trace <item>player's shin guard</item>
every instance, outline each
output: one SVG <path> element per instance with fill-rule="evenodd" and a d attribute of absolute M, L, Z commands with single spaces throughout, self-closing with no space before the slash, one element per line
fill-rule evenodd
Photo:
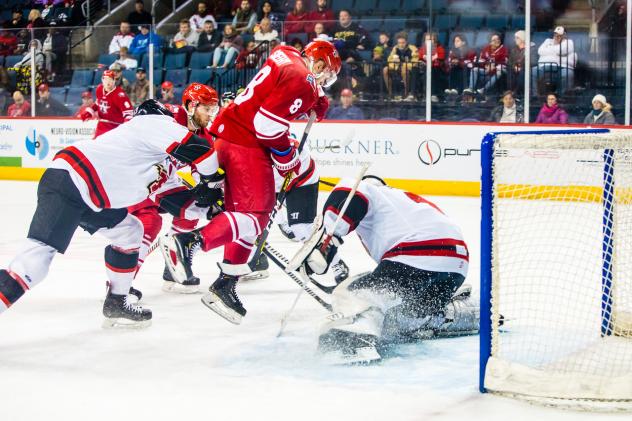
<path fill-rule="evenodd" d="M 105 262 L 106 270 L 110 285 L 110 288 L 113 294 L 122 295 L 127 295 L 130 289 L 136 270 L 138 263 L 138 258 L 139 254 L 138 249 L 126 250 L 110 245 L 105 248 Z"/>

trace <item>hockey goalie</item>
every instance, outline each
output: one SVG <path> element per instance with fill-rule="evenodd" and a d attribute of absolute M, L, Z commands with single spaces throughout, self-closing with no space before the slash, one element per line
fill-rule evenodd
<path fill-rule="evenodd" d="M 332 294 L 333 312 L 322 327 L 319 339 L 319 351 L 334 363 L 365 363 L 381 359 L 379 346 L 396 338 L 425 338 L 436 335 L 458 335 L 478 331 L 479 309 L 470 296 L 470 287 L 463 285 L 468 269 L 469 252 L 460 229 L 436 205 L 417 195 L 386 186 L 382 180 L 373 176 L 369 176 L 360 182 L 356 191 L 349 198 L 355 180 L 343 179 L 337 184 L 324 205 L 322 224 L 293 260 L 302 263 L 302 269 L 308 273 L 323 274 L 327 272 L 345 236 L 355 231 L 370 255 L 378 264 L 372 272 L 349 278 L 340 284 Z M 343 216 L 337 217 L 344 208 Z"/>

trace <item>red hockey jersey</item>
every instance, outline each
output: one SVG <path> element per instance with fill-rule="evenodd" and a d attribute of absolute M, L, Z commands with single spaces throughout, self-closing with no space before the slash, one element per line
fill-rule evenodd
<path fill-rule="evenodd" d="M 319 96 L 324 95 L 314 76 L 307 68 L 298 50 L 289 46 L 279 46 L 274 49 L 264 65 L 242 93 L 236 97 L 233 103 L 224 109 L 212 124 L 210 131 L 215 135 L 230 142 L 252 147 L 264 147 L 285 150 L 290 146 L 289 131 L 289 122 L 312 108 Z"/>
<path fill-rule="evenodd" d="M 133 107 L 131 101 L 123 90 L 119 87 L 115 87 L 115 89 L 107 93 L 104 92 L 103 86 L 101 83 L 96 90 L 96 102 L 89 109 L 93 111 L 94 115 L 98 116 L 99 122 L 96 129 L 95 136 L 96 137 L 104 133 L 117 127 L 121 124 L 131 119 L 133 115 Z"/>

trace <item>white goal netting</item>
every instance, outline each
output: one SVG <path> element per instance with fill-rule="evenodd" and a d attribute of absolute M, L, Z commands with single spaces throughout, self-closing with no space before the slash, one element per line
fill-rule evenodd
<path fill-rule="evenodd" d="M 495 139 L 492 162 L 491 281 L 491 354 L 487 362 L 484 381 L 486 390 L 534 397 L 605 401 L 632 401 L 632 135 L 609 133 L 605 134 L 576 134 L 500 135 Z M 501 317 L 505 322 L 498 327 Z"/>

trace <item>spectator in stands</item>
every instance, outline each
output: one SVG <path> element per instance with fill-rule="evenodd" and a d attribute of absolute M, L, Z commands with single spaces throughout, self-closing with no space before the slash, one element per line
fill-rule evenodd
<path fill-rule="evenodd" d="M 525 52 L 526 48 L 525 35 L 524 29 L 516 32 L 514 36 L 515 44 L 510 53 L 508 61 L 509 68 L 508 77 L 508 82 L 509 88 L 517 94 L 521 94 L 524 88 L 525 68 Z M 531 42 L 530 55 L 531 64 L 535 64 L 536 57 L 534 48 L 535 44 Z"/>
<path fill-rule="evenodd" d="M 28 45 L 27 52 L 19 62 L 15 64 L 14 68 L 17 74 L 16 88 L 26 95 L 31 94 L 31 60 L 34 59 L 36 68 L 35 85 L 38 86 L 44 81 L 44 73 L 46 66 L 45 54 L 43 54 L 41 42 L 37 39 L 33 39 Z M 31 53 L 31 46 L 34 50 L 34 54 Z"/>
<path fill-rule="evenodd" d="M 215 50 L 213 56 L 213 62 L 212 67 L 215 68 L 221 65 L 223 68 L 227 68 L 233 64 L 233 61 L 237 56 L 243 47 L 243 41 L 240 35 L 239 36 L 232 26 L 233 25 L 224 25 L 224 32 L 222 41 L 219 46 Z"/>
<path fill-rule="evenodd" d="M 68 45 L 68 38 L 62 34 L 55 28 L 50 27 L 43 43 L 42 49 L 45 59 L 48 80 L 51 81 L 55 80 L 56 75 L 64 71 L 65 67 Z"/>
<path fill-rule="evenodd" d="M 110 66 L 110 70 L 114 71 L 115 86 L 120 86 L 121 88 L 126 94 L 129 98 L 131 91 L 131 85 L 129 81 L 123 76 L 122 72 L 123 68 L 122 68 L 121 64 L 115 62 Z"/>
<path fill-rule="evenodd" d="M 64 105 L 55 99 L 51 97 L 48 85 L 45 83 L 43 83 L 38 86 L 39 97 L 36 103 L 36 116 L 69 116 L 70 112 Z"/>
<path fill-rule="evenodd" d="M 134 106 L 138 105 L 149 98 L 150 85 L 144 68 L 138 67 L 136 71 L 136 78 L 135 82 L 131 85 L 131 93 L 130 98 Z"/>
<path fill-rule="evenodd" d="M 383 91 L 382 87 L 384 82 L 383 72 L 384 54 L 385 50 L 382 46 L 378 45 L 372 49 L 372 62 L 364 64 L 366 77 L 365 84 L 362 90 L 364 93 L 364 98 L 367 99 L 377 97 L 378 94 Z"/>
<path fill-rule="evenodd" d="M 390 36 L 387 32 L 383 31 L 379 33 L 378 38 L 378 45 L 382 46 L 385 52 L 386 51 L 390 51 L 392 47 Z"/>
<path fill-rule="evenodd" d="M 173 83 L 170 81 L 164 81 L 161 85 L 161 97 L 160 102 L 167 104 L 176 104 L 174 89 Z"/>
<path fill-rule="evenodd" d="M 278 39 L 278 32 L 274 29 L 272 29 L 272 24 L 269 18 L 262 18 L 258 30 L 254 33 L 254 37 L 255 41 L 259 42 L 268 41 L 268 42 L 273 40 Z"/>
<path fill-rule="evenodd" d="M 138 68 L 138 61 L 132 57 L 128 53 L 128 47 L 122 46 L 119 52 L 119 58 L 115 62 L 110 65 L 110 69 L 114 70 L 114 67 L 117 66 L 124 70 L 127 69 L 132 70 Z"/>
<path fill-rule="evenodd" d="M 197 13 L 192 16 L 189 20 L 190 25 L 191 29 L 199 34 L 204 31 L 204 24 L 208 21 L 212 22 L 213 28 L 217 30 L 217 23 L 213 15 L 209 13 L 206 2 L 200 1 L 197 5 Z"/>
<path fill-rule="evenodd" d="M 221 22 L 232 18 L 230 6 L 230 2 L 223 0 L 207 0 L 207 7 L 211 15 L 213 15 L 217 22 Z"/>
<path fill-rule="evenodd" d="M 249 0 L 242 0 L 240 8 L 236 12 L 232 24 L 237 34 L 249 33 L 253 31 L 254 27 L 257 22 L 257 15 L 255 11 L 251 6 Z"/>
<path fill-rule="evenodd" d="M 299 51 L 302 51 L 304 48 L 304 44 L 302 40 L 299 38 L 297 37 L 290 40 L 289 44 L 293 47 Z"/>
<path fill-rule="evenodd" d="M 574 45 L 573 40 L 567 38 L 564 27 L 558 25 L 553 32 L 553 37 L 545 40 L 538 49 L 539 54 L 537 71 L 532 72 L 532 81 L 533 89 L 537 89 L 538 81 L 546 82 L 547 77 L 556 81 L 558 74 L 561 85 L 557 87 L 557 92 L 563 92 L 570 89 L 574 86 L 574 70 L 577 56 L 574 50 Z"/>
<path fill-rule="evenodd" d="M 143 54 L 147 53 L 150 43 L 154 45 L 154 52 L 156 53 L 160 51 L 162 41 L 160 37 L 156 34 L 150 31 L 150 25 L 140 25 L 140 33 L 135 36 L 129 48 L 129 53 L 135 56 L 135 57 L 139 57 Z"/>
<path fill-rule="evenodd" d="M 204 52 L 209 52 L 214 50 L 219 44 L 221 40 L 221 36 L 220 32 L 215 29 L 213 22 L 207 20 L 204 24 L 204 30 L 199 36 L 198 42 L 197 51 Z"/>
<path fill-rule="evenodd" d="M 190 53 L 194 51 L 197 47 L 199 38 L 199 34 L 191 29 L 189 21 L 184 19 L 179 22 L 179 31 L 173 38 L 171 43 L 171 47 L 178 52 L 185 52 Z"/>
<path fill-rule="evenodd" d="M 44 3 L 44 7 L 41 11 L 41 18 L 46 22 L 46 26 L 50 26 L 51 22 L 53 21 L 54 13 L 54 5 L 55 1 L 53 0 L 47 0 L 45 4 Z"/>
<path fill-rule="evenodd" d="M 404 88 L 403 96 L 410 100 L 414 98 L 410 90 L 411 79 L 410 75 L 413 68 L 419 60 L 418 50 L 415 46 L 408 43 L 407 34 L 401 32 L 396 35 L 396 44 L 391 50 L 387 60 L 388 65 L 383 68 L 383 76 L 389 97 L 393 96 L 393 83 L 396 82 L 399 86 L 400 80 Z M 400 101 L 403 97 L 398 95 L 394 98 Z"/>
<path fill-rule="evenodd" d="M 39 28 L 45 28 L 47 25 L 45 21 L 41 17 L 41 12 L 37 9 L 32 9 L 29 13 L 28 17 L 28 21 L 26 27 L 31 31 L 32 37 L 37 39 L 43 41 L 46 35 L 46 31 Z"/>
<path fill-rule="evenodd" d="M 335 21 L 335 17 L 333 11 L 328 7 L 327 0 L 317 0 L 316 5 L 316 9 L 308 14 L 308 24 L 306 28 L 306 32 L 316 32 L 314 27 L 317 23 L 321 23 L 324 27 L 324 33 L 330 33 L 334 29 Z"/>
<path fill-rule="evenodd" d="M 54 22 L 58 27 L 64 27 L 73 25 L 72 18 L 72 13 L 74 4 L 74 0 L 64 0 L 62 4 L 58 4 L 55 8 L 53 12 L 53 16 L 51 24 Z"/>
<path fill-rule="evenodd" d="M 13 55 L 17 48 L 18 40 L 16 36 L 10 31 L 5 27 L 0 32 L 0 56 L 6 56 Z"/>
<path fill-rule="evenodd" d="M 14 7 L 11 20 L 5 22 L 4 27 L 7 29 L 16 29 L 25 28 L 27 23 L 23 16 L 23 12 L 21 7 Z"/>
<path fill-rule="evenodd" d="M 302 33 L 303 34 L 310 32 L 308 29 L 310 26 L 308 22 L 308 12 L 305 7 L 303 0 L 295 0 L 295 4 L 293 10 L 288 13 L 286 17 L 285 23 L 283 28 L 284 36 L 286 37 L 290 34 Z"/>
<path fill-rule="evenodd" d="M 363 111 L 358 107 L 353 105 L 353 92 L 349 89 L 343 89 L 340 94 L 340 104 L 330 109 L 327 115 L 327 119 L 336 120 L 360 120 L 364 119 Z"/>
<path fill-rule="evenodd" d="M 445 61 L 446 55 L 444 47 L 440 44 L 436 33 L 429 32 L 424 34 L 424 41 L 419 50 L 419 69 L 423 75 L 425 74 L 428 60 L 431 62 L 431 89 L 432 87 L 431 98 L 432 102 L 438 102 L 438 92 L 442 91 L 445 84 Z M 426 49 L 426 41 L 431 41 L 432 45 L 429 57 Z M 417 80 L 410 82 L 414 90 L 417 85 L 418 81 Z M 409 95 L 406 100 L 411 101 L 415 99 Z M 425 82 L 425 76 L 422 76 L 418 80 Z M 418 72 L 413 71 L 413 75 L 417 77 Z"/>
<path fill-rule="evenodd" d="M 4 67 L 0 66 L 0 115 L 4 115 L 8 108 L 12 100 L 11 95 L 9 88 L 9 79 L 8 74 Z"/>
<path fill-rule="evenodd" d="M 152 25 L 152 17 L 150 13 L 145 10 L 143 0 L 136 0 L 135 5 L 135 10 L 128 15 L 127 20 L 131 26 L 135 28 L 141 25 Z"/>
<path fill-rule="evenodd" d="M 493 109 L 489 121 L 503 123 L 523 123 L 523 111 L 522 106 L 517 105 L 512 90 L 506 90 L 501 97 L 502 104 Z"/>
<path fill-rule="evenodd" d="M 485 95 L 485 92 L 494 86 L 501 76 L 506 72 L 508 53 L 506 48 L 502 43 L 501 36 L 496 33 L 490 34 L 489 44 L 485 46 L 481 52 L 475 65 L 470 74 L 470 81 L 469 88 L 463 91 L 472 94 L 476 91 L 481 96 Z M 482 84 L 481 88 L 476 88 Z"/>
<path fill-rule="evenodd" d="M 473 67 L 473 63 L 476 58 L 476 52 L 468 46 L 466 37 L 462 34 L 456 34 L 453 39 L 453 45 L 449 52 L 446 64 L 446 68 L 448 72 L 448 88 L 444 92 L 449 95 L 458 95 L 465 87 L 467 83 L 467 71 Z"/>
<path fill-rule="evenodd" d="M 248 68 L 253 69 L 257 67 L 261 58 L 261 54 L 256 47 L 256 43 L 253 41 L 249 41 L 246 46 L 239 54 L 235 62 L 235 67 L 239 70 Z"/>
<path fill-rule="evenodd" d="M 592 101 L 592 105 L 593 109 L 586 116 L 584 120 L 584 124 L 595 125 L 609 125 L 616 124 L 615 118 L 612 112 L 611 113 L 612 108 L 611 104 L 608 103 L 605 96 L 601 94 L 598 94 L 593 97 Z"/>
<path fill-rule="evenodd" d="M 308 39 L 310 40 L 321 39 L 329 40 L 330 42 L 331 38 L 326 32 L 325 34 L 325 27 L 323 23 L 319 22 L 317 22 L 313 27 L 313 32 L 309 35 Z"/>
<path fill-rule="evenodd" d="M 13 99 L 14 103 L 8 107 L 7 116 L 10 117 L 16 117 L 31 116 L 31 107 L 30 102 L 26 101 L 22 93 L 17 89 L 13 94 Z"/>
<path fill-rule="evenodd" d="M 568 124 L 568 115 L 566 111 L 559 106 L 558 101 L 557 95 L 554 93 L 549 93 L 547 96 L 546 103 L 544 103 L 537 116 L 535 123 L 552 124 Z"/>
<path fill-rule="evenodd" d="M 363 51 L 370 47 L 369 40 L 366 30 L 360 25 L 352 21 L 350 10 L 342 9 L 339 13 L 339 20 L 334 28 L 334 42 L 342 59 L 348 62 L 356 61 L 360 61 L 359 51 Z"/>
<path fill-rule="evenodd" d="M 131 32 L 131 28 L 130 23 L 126 21 L 122 21 L 119 28 L 119 32 L 113 36 L 109 46 L 109 54 L 118 55 L 121 47 L 125 47 L 129 48 L 134 38 L 134 34 Z"/>
<path fill-rule="evenodd" d="M 273 11 L 273 7 L 272 2 L 268 1 L 264 1 L 262 4 L 260 13 L 261 19 L 266 18 L 270 20 L 272 28 L 277 31 L 281 31 L 282 25 L 284 18 L 283 14 L 279 13 Z"/>
<path fill-rule="evenodd" d="M 73 117 L 77 118 L 81 118 L 82 114 L 86 111 L 87 108 L 91 108 L 94 103 L 93 96 L 92 98 L 92 93 L 88 90 L 85 91 L 81 93 L 81 101 L 82 103 L 80 107 Z"/>

